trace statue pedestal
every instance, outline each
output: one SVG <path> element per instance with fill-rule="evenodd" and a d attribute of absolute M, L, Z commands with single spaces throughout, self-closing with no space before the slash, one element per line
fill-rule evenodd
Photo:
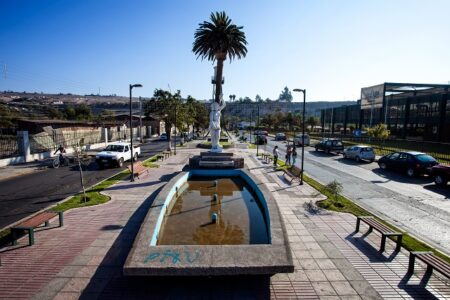
<path fill-rule="evenodd" d="M 214 152 L 210 151 L 208 152 L 201 152 L 201 154 L 193 157 L 189 159 L 189 165 L 190 169 L 212 168 L 217 169 L 227 169 L 244 168 L 244 159 L 241 157 L 233 157 L 233 153 L 221 152 Z"/>

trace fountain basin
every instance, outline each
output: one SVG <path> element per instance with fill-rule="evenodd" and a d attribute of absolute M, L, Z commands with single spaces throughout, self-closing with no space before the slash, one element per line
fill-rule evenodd
<path fill-rule="evenodd" d="M 268 189 L 254 176 L 244 169 L 194 169 L 177 175 L 163 188 L 155 199 L 142 225 L 124 266 L 124 274 L 135 276 L 204 276 L 227 275 L 272 275 L 278 273 L 293 272 L 294 268 L 285 229 L 276 202 Z M 219 245 L 201 244 L 181 244 L 171 241 L 161 244 L 161 240 L 165 240 L 164 231 L 176 201 L 189 178 L 236 178 L 245 181 L 246 185 L 256 199 L 265 223 L 265 236 L 257 239 L 257 243 L 251 243 L 252 238 L 248 238 L 249 242 L 234 244 L 234 241 Z M 217 221 L 221 222 L 220 213 Z"/>

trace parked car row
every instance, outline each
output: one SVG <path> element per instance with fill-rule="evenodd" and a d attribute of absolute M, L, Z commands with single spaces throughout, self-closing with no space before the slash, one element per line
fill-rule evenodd
<path fill-rule="evenodd" d="M 315 150 L 317 151 L 321 150 L 326 152 L 329 153 L 333 152 L 337 154 L 343 153 L 344 149 L 344 146 L 341 140 L 337 139 L 324 139 L 315 145 Z"/>
<path fill-rule="evenodd" d="M 410 177 L 427 174 L 434 178 L 434 182 L 438 185 L 446 185 L 450 180 L 450 165 L 445 165 L 439 164 L 437 160 L 431 156 L 421 152 L 409 151 L 397 152 L 391 153 L 382 157 L 378 160 L 378 164 L 381 169 L 385 170 L 387 169 L 403 173 Z M 316 151 L 322 150 L 328 153 L 342 153 L 344 158 L 354 159 L 358 162 L 364 160 L 371 162 L 375 162 L 375 151 L 371 146 L 359 145 L 351 146 L 345 149 L 341 140 L 331 138 L 322 140 L 314 146 Z"/>

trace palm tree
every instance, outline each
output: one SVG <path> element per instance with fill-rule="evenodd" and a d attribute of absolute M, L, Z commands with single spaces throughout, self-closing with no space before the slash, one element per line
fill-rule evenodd
<path fill-rule="evenodd" d="M 217 60 L 216 77 L 215 102 L 220 103 L 221 99 L 222 89 L 223 62 L 228 55 L 231 62 L 236 57 L 239 59 L 246 56 L 247 53 L 245 33 L 242 31 L 243 27 L 232 24 L 232 20 L 223 12 L 210 13 L 211 22 L 205 21 L 199 24 L 199 28 L 195 31 L 195 39 L 192 51 L 199 57 L 213 61 Z"/>

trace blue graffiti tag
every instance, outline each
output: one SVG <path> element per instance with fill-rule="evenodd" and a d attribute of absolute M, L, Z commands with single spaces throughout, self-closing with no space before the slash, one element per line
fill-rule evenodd
<path fill-rule="evenodd" d="M 150 260 L 153 260 L 157 258 L 158 256 L 159 258 L 160 253 L 158 252 L 155 252 L 151 253 L 145 258 L 144 263 L 146 263 Z"/>
<path fill-rule="evenodd" d="M 172 258 L 172 263 L 175 264 L 179 262 L 180 260 L 179 256 L 180 256 L 179 252 L 172 252 L 171 250 L 167 250 L 163 253 L 163 257 L 160 260 L 161 263 L 163 263 L 167 257 Z"/>
<path fill-rule="evenodd" d="M 200 254 L 197 250 L 195 253 L 196 254 L 195 258 L 191 259 L 190 257 L 190 253 L 187 251 L 185 251 L 185 257 L 187 261 L 191 264 L 196 260 L 199 258 Z"/>
<path fill-rule="evenodd" d="M 144 263 L 155 260 L 158 258 L 161 263 L 168 262 L 174 264 L 178 264 L 176 263 L 182 262 L 182 257 L 179 251 L 175 250 L 167 250 L 161 253 L 160 251 L 154 252 L 151 253 L 145 258 Z M 193 254 L 188 251 L 184 251 L 184 258 L 185 262 L 191 264 L 196 261 L 200 256 L 200 252 L 196 250 Z"/>

